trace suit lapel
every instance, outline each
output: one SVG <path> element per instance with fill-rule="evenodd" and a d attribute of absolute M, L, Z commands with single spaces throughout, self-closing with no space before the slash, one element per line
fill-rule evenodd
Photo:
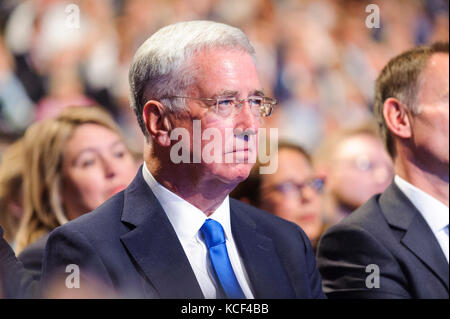
<path fill-rule="evenodd" d="M 393 182 L 390 187 L 384 192 L 380 199 L 380 203 L 382 210 L 386 217 L 390 225 L 405 231 L 404 235 L 401 239 L 401 243 L 405 246 L 418 258 L 441 280 L 448 290 L 449 288 L 449 268 L 444 254 L 435 236 L 424 219 L 421 214 L 416 208 Z"/>
<path fill-rule="evenodd" d="M 184 299 L 191 298 L 198 299 L 204 297 L 188 260 L 174 230 L 163 209 L 143 178 L 141 168 L 135 179 L 125 192 L 124 204 L 122 216 L 122 222 L 135 228 L 121 237 L 122 242 L 142 272 L 155 288 L 161 298 L 176 298 Z"/>
<path fill-rule="evenodd" d="M 242 211 L 240 211 L 230 200 L 231 226 L 233 235 L 240 254 L 243 260 L 255 297 L 259 299 L 272 298 L 294 298 L 295 294 L 291 286 L 285 271 L 279 259 L 272 240 L 258 231 L 254 222 Z"/>
<path fill-rule="evenodd" d="M 448 290 L 449 288 L 449 270 L 447 262 L 442 252 L 442 250 L 435 237 L 428 226 L 419 215 L 418 217 L 415 217 L 403 238 L 402 239 L 402 243 L 407 247 L 424 263 L 433 271 L 436 276 L 440 278 Z"/>

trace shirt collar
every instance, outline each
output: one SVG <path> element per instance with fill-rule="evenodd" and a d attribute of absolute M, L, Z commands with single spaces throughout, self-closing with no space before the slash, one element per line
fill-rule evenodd
<path fill-rule="evenodd" d="M 200 229 L 207 218 L 213 219 L 219 222 L 224 229 L 226 239 L 232 238 L 231 235 L 230 212 L 229 205 L 229 197 L 227 196 L 218 208 L 208 217 L 199 209 L 193 205 L 169 190 L 162 185 L 152 176 L 145 163 L 144 164 L 142 169 L 143 177 L 160 203 L 180 240 L 190 240 L 196 237 Z"/>
<path fill-rule="evenodd" d="M 403 179 L 400 176 L 396 175 L 394 179 L 395 183 L 419 211 L 422 215 L 434 233 L 439 231 L 446 227 L 449 223 L 449 208 L 444 204 L 430 195 Z"/>

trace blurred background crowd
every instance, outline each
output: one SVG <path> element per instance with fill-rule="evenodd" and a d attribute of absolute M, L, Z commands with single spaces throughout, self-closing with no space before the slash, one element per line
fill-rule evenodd
<path fill-rule="evenodd" d="M 12 230 L 19 224 L 22 208 L 22 181 L 21 148 L 15 144 L 33 123 L 54 117 L 69 106 L 99 105 L 112 116 L 121 129 L 131 149 L 141 151 L 143 139 L 134 116 L 129 107 L 128 68 L 134 53 L 140 44 L 160 27 L 174 22 L 195 19 L 208 19 L 239 27 L 248 35 L 256 51 L 258 69 L 267 95 L 275 97 L 279 102 L 273 115 L 267 119 L 266 126 L 278 128 L 280 169 L 276 174 L 251 178 L 234 192 L 233 196 L 299 223 L 314 243 L 326 226 L 335 223 L 376 193 L 382 192 L 392 180 L 393 173 L 391 161 L 378 137 L 371 113 L 375 78 L 390 58 L 414 46 L 449 39 L 449 5 L 448 0 L 145 0 L 0 0 L 0 155 L 3 163 L 0 172 L 0 216 L 8 214 Z M 370 3 L 379 6 L 380 24 L 378 28 L 367 28 L 366 21 L 371 12 L 365 10 Z M 14 231 L 10 231 L 10 242 L 14 237 Z"/>

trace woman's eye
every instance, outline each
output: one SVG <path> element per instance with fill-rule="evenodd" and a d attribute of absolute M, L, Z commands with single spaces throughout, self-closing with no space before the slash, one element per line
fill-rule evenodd
<path fill-rule="evenodd" d="M 117 158 L 123 158 L 125 155 L 125 151 L 118 151 L 114 153 L 114 156 Z"/>
<path fill-rule="evenodd" d="M 89 167 L 95 164 L 95 159 L 87 159 L 89 160 L 85 160 L 81 161 L 81 166 L 84 168 Z"/>

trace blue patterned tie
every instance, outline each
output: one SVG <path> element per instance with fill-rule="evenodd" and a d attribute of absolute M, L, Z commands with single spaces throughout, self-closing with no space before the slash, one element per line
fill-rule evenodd
<path fill-rule="evenodd" d="M 209 253 L 210 260 L 217 278 L 224 292 L 228 298 L 235 299 L 244 299 L 246 298 L 238 282 L 232 267 L 228 254 L 225 242 L 225 238 L 223 229 L 220 223 L 211 219 L 207 219 L 200 230 L 204 237 Z"/>

